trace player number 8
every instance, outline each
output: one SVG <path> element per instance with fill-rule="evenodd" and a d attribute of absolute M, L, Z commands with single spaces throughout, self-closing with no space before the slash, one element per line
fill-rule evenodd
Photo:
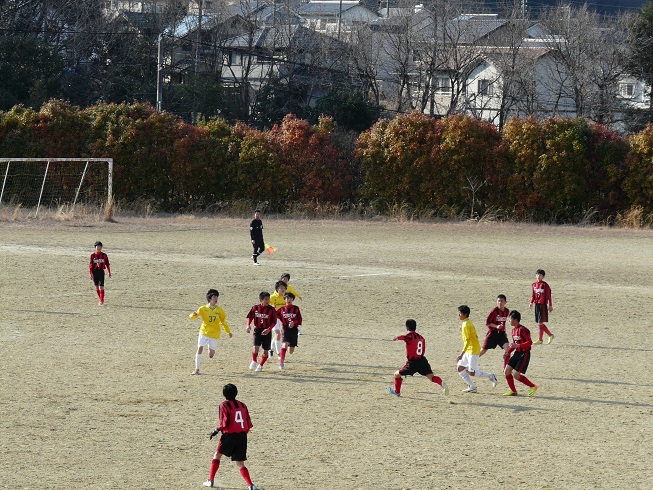
<path fill-rule="evenodd" d="M 418 341 L 416 350 L 416 354 L 418 355 L 422 355 L 423 353 L 423 345 L 422 341 Z"/>

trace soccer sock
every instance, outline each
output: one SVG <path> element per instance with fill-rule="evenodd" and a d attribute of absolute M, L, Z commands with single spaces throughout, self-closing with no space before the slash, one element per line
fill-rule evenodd
<path fill-rule="evenodd" d="M 282 348 L 280 352 L 280 361 L 282 364 L 284 363 L 287 350 L 286 348 Z"/>
<path fill-rule="evenodd" d="M 257 362 L 258 354 L 256 353 L 252 353 L 252 360 L 255 362 Z"/>
<path fill-rule="evenodd" d="M 209 477 L 209 481 L 213 481 L 218 470 L 219 469 L 220 461 L 219 459 L 212 459 Z"/>
<path fill-rule="evenodd" d="M 490 378 L 490 373 L 483 371 L 479 369 L 476 369 L 475 374 L 477 376 Z"/>
<path fill-rule="evenodd" d="M 239 470 L 242 477 L 245 481 L 248 486 L 249 486 L 253 485 L 248 469 L 244 466 L 239 469 Z"/>
<path fill-rule="evenodd" d="M 278 354 L 280 354 L 282 347 L 282 341 L 280 340 L 276 340 L 275 343 L 275 349 Z"/>
<path fill-rule="evenodd" d="M 401 390 L 402 382 L 403 381 L 402 378 L 394 378 L 394 387 L 395 393 L 399 394 Z"/>
<path fill-rule="evenodd" d="M 200 369 L 201 357 L 202 357 L 201 354 L 196 354 L 195 359 L 195 367 L 198 371 Z"/>
<path fill-rule="evenodd" d="M 535 386 L 528 378 L 523 375 L 522 375 L 519 380 L 521 382 L 527 386 L 529 387 L 533 387 Z"/>
<path fill-rule="evenodd" d="M 508 385 L 510 388 L 512 392 L 516 393 L 517 391 L 515 386 L 514 379 L 512 375 L 506 375 L 505 377 Z"/>
<path fill-rule="evenodd" d="M 551 336 L 552 335 L 550 331 L 546 325 L 544 324 L 542 325 L 541 326 L 541 330 L 549 336 Z"/>
<path fill-rule="evenodd" d="M 263 366 L 267 360 L 268 358 L 267 351 L 263 351 L 265 352 L 262 356 L 260 365 Z"/>
<path fill-rule="evenodd" d="M 543 339 L 543 337 L 544 329 L 547 327 L 543 324 L 539 324 L 539 341 L 542 341 Z"/>
<path fill-rule="evenodd" d="M 464 371 L 459 372 L 459 374 L 468 385 L 470 387 L 475 387 L 475 383 L 472 380 L 467 370 L 462 370 Z"/>
<path fill-rule="evenodd" d="M 431 380 L 433 382 L 438 384 L 438 385 L 442 386 L 442 380 L 441 378 L 437 376 L 433 376 Z"/>
<path fill-rule="evenodd" d="M 96 288 L 96 293 L 99 299 L 101 300 L 101 292 L 99 291 L 102 291 L 98 288 Z"/>
<path fill-rule="evenodd" d="M 100 300 L 104 302 L 105 290 L 100 290 Z"/>

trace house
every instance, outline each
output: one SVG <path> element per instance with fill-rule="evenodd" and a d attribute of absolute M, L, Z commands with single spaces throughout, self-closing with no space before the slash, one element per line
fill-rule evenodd
<path fill-rule="evenodd" d="M 306 20 L 306 26 L 319 32 L 335 35 L 341 35 L 352 30 L 356 25 L 367 24 L 376 20 L 380 16 L 357 0 L 312 0 L 300 6 L 297 11 L 300 16 Z"/>

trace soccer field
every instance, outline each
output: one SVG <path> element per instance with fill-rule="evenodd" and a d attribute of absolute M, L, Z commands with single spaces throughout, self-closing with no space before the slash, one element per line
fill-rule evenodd
<path fill-rule="evenodd" d="M 653 488 L 653 386 L 650 370 L 653 348 L 653 231 L 498 224 L 438 224 L 273 220 L 264 218 L 266 239 L 278 252 L 261 257 L 262 267 L 252 267 L 247 220 L 184 218 L 171 219 L 118 218 L 116 223 L 47 222 L 0 223 L 0 354 L 1 360 L 0 488 L 47 488 L 196 489 L 206 480 L 215 444 L 207 436 L 215 426 L 224 383 L 236 383 L 241 400 L 248 404 L 254 426 L 249 436 L 248 467 L 255 483 L 263 489 L 570 489 L 646 489 Z M 467 303 L 481 340 L 486 333 L 485 318 L 502 292 L 536 339 L 538 331 L 528 304 L 537 268 L 543 268 L 552 290 L 554 309 L 549 326 L 556 336 L 552 345 L 534 346 L 527 376 L 540 387 L 535 396 L 504 397 L 507 386 L 498 349 L 481 357 L 480 368 L 500 374 L 498 387 L 480 378 L 478 394 L 465 394 L 454 362 L 462 346 L 456 307 Z M 251 336 L 245 333 L 245 316 L 263 290 L 270 291 L 281 273 L 290 272 L 305 322 L 296 352 L 287 357 L 284 371 L 271 359 L 260 374 L 249 371 Z M 427 342 L 426 355 L 434 371 L 450 385 L 452 395 L 445 397 L 422 376 L 405 379 L 401 399 L 386 393 L 394 371 L 405 363 L 404 343 L 390 340 L 403 332 L 406 318 L 415 318 Z M 187 315 L 205 302 L 206 290 L 216 287 L 234 335 L 220 339 L 215 359 L 202 358 L 202 376 L 192 376 L 199 323 Z M 88 274 L 88 261 L 95 240 L 103 241 L 114 278 L 107 279 L 106 306 L 100 307 Z M 224 458 L 215 483 L 225 489 L 246 489 L 234 463 Z"/>

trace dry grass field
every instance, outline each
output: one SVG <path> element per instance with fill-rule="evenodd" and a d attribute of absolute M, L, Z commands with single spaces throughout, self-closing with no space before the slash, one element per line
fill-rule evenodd
<path fill-rule="evenodd" d="M 0 413 L 0 488 L 45 488 L 196 489 L 206 479 L 215 444 L 209 441 L 224 383 L 235 382 L 253 417 L 248 466 L 255 483 L 265 489 L 653 489 L 653 385 L 650 368 L 653 357 L 653 231 L 498 224 L 440 224 L 265 220 L 266 239 L 279 250 L 262 258 L 263 267 L 251 266 L 247 220 L 194 218 L 140 219 L 118 217 L 116 222 L 0 222 Z M 454 364 L 462 344 L 458 327 L 457 305 L 468 303 L 480 337 L 485 336 L 485 319 L 499 292 L 508 295 L 508 308 L 521 310 L 525 325 L 537 334 L 528 302 L 535 269 L 545 268 L 555 301 L 550 326 L 557 338 L 551 345 L 535 346 L 528 376 L 541 387 L 535 397 L 504 397 L 507 386 L 502 375 L 495 390 L 487 380 L 479 380 L 479 394 L 465 394 Z M 288 358 L 284 372 L 271 361 L 260 374 L 249 371 L 251 338 L 245 332 L 245 316 L 261 290 L 270 290 L 282 271 L 292 273 L 292 283 L 303 296 L 304 327 L 298 350 Z M 405 380 L 401 399 L 387 394 L 393 371 L 405 362 L 404 342 L 390 342 L 411 316 L 427 340 L 427 356 L 433 368 L 453 388 L 446 398 L 421 376 Z M 191 376 L 199 322 L 189 321 L 188 314 L 202 304 L 208 288 L 217 287 L 235 336 L 221 339 L 215 359 L 203 355 L 202 376 Z M 106 306 L 100 308 L 86 268 L 93 241 L 101 239 L 110 258 L 114 277 L 107 282 Z M 225 459 L 215 480 L 223 489 L 245 489 L 235 465 Z M 501 372 L 501 353 L 493 350 L 480 359 L 482 369 Z"/>

